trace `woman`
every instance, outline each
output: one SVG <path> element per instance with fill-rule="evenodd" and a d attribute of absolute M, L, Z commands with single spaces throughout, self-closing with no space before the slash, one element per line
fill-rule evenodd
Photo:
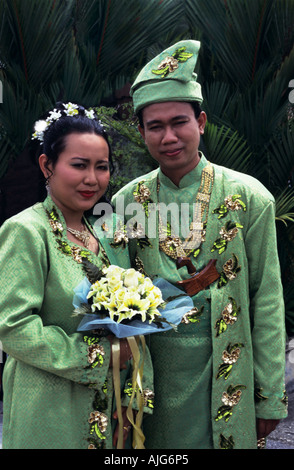
<path fill-rule="evenodd" d="M 38 162 L 46 180 L 48 195 L 43 203 L 39 203 L 6 221 L 0 229 L 0 285 L 1 289 L 0 308 L 0 339 L 8 357 L 4 371 L 4 401 L 3 448 L 111 448 L 113 444 L 113 433 L 116 413 L 113 395 L 111 337 L 99 337 L 90 332 L 83 334 L 76 331 L 81 318 L 73 315 L 73 301 L 74 289 L 85 276 L 82 263 L 84 257 L 100 268 L 104 265 L 114 264 L 129 268 L 127 250 L 111 245 L 112 240 L 103 235 L 103 229 L 98 226 L 100 241 L 86 214 L 103 197 L 108 185 L 112 168 L 111 152 L 106 134 L 100 122 L 94 117 L 94 113 L 72 103 L 61 104 L 49 114 L 45 121 L 38 122 L 33 137 L 39 139 L 44 146 Z M 120 340 L 121 384 L 128 380 L 131 353 L 126 340 Z M 124 440 L 130 426 L 125 417 Z"/>

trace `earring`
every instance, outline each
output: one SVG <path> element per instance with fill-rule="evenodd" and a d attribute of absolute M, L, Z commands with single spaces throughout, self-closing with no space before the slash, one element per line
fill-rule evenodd
<path fill-rule="evenodd" d="M 48 194 L 50 191 L 50 186 L 49 182 L 50 176 L 48 176 L 45 181 L 45 187 Z"/>

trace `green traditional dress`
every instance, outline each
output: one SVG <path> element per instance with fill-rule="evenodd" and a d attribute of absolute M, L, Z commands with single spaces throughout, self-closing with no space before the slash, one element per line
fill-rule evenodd
<path fill-rule="evenodd" d="M 201 246 L 188 254 L 199 273 L 211 259 L 216 259 L 216 268 L 220 275 L 219 279 L 193 297 L 195 309 L 179 326 L 178 331 L 150 335 L 148 342 L 153 361 L 155 394 L 154 413 L 145 421 L 146 448 L 182 449 L 187 448 L 256 448 L 256 418 L 279 419 L 287 416 L 287 402 L 284 389 L 285 336 L 283 298 L 276 244 L 274 199 L 259 182 L 251 177 L 216 165 L 210 166 L 204 155 L 195 169 L 183 177 L 178 188 L 158 169 L 131 182 L 114 196 L 114 201 L 118 210 L 125 209 L 127 228 L 145 225 L 145 237 L 130 238 L 129 245 L 132 262 L 152 277 L 159 276 L 173 283 L 190 278 L 186 267 L 176 268 L 174 256 L 177 248 L 177 240 L 167 224 L 164 238 L 159 238 L 164 232 L 157 203 L 176 204 L 180 210 L 178 222 L 171 218 L 171 227 L 183 226 L 188 202 L 189 224 L 198 205 L 192 203 L 202 201 L 200 234 L 202 241 Z M 131 212 L 129 204 L 138 201 L 142 210 Z M 188 236 L 180 234 L 181 241 Z M 171 210 L 172 218 L 176 212 Z"/>
<path fill-rule="evenodd" d="M 73 316 L 73 301 L 74 289 L 85 276 L 81 263 L 84 256 L 101 268 L 106 262 L 129 268 L 129 257 L 127 251 L 120 247 L 114 248 L 99 226 L 95 230 L 101 242 L 98 256 L 69 241 L 66 235 L 66 225 L 63 217 L 48 195 L 44 203 L 39 203 L 6 221 L 0 229 L 0 261 L 1 265 L 0 280 L 0 338 L 3 349 L 9 355 L 4 370 L 4 399 L 3 448 L 62 449 L 112 448 L 112 434 L 115 424 L 112 419 L 112 413 L 116 407 L 113 398 L 112 370 L 108 366 L 110 358 L 110 342 L 106 338 L 94 336 L 92 332 L 76 332 L 82 317 Z M 151 366 L 146 355 L 144 386 L 151 388 Z M 121 372 L 121 384 L 123 388 L 131 373 L 130 366 Z M 123 403 L 127 403 L 127 394 L 123 394 Z"/>

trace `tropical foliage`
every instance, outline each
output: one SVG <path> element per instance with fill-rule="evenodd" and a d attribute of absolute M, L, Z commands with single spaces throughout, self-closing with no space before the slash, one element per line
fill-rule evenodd
<path fill-rule="evenodd" d="M 139 66 L 144 55 L 143 52 L 151 42 L 159 40 L 162 35 L 166 34 L 178 14 L 178 8 L 170 7 L 172 1 L 140 0 L 0 0 L 0 79 L 3 84 L 3 102 L 0 108 L 0 129 L 2 143 L 0 153 L 0 177 L 5 174 L 9 161 L 14 159 L 23 149 L 29 138 L 33 123 L 58 100 L 79 102 L 87 106 L 99 105 L 104 98 L 109 96 L 133 77 L 135 68 Z"/>
<path fill-rule="evenodd" d="M 208 123 L 202 144 L 208 158 L 212 161 L 250 174 L 260 179 L 276 198 L 276 212 L 279 248 L 285 291 L 287 319 L 294 318 L 294 192 L 293 183 L 294 105 L 289 101 L 290 81 L 294 79 L 294 0 L 39 0 L 0 0 L 0 79 L 3 85 L 3 101 L 0 105 L 0 185 L 5 179 L 8 168 L 30 150 L 30 138 L 33 123 L 58 100 L 78 102 L 90 106 L 98 107 L 102 119 L 112 130 L 116 172 L 111 192 L 115 191 L 127 181 L 152 168 L 154 164 L 142 142 L 133 118 L 131 106 L 117 107 L 117 90 L 126 90 L 125 84 L 132 82 L 142 65 L 162 50 L 178 40 L 188 38 L 199 39 L 202 45 L 197 70 L 199 81 L 203 84 L 204 108 L 208 116 Z M 288 329 L 294 334 L 294 321 L 289 320 Z M 120 101 L 129 101 L 127 90 Z"/>

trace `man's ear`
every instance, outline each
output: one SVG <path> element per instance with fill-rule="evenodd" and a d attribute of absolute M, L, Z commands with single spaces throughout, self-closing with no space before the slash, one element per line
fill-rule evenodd
<path fill-rule="evenodd" d="M 138 128 L 138 129 L 141 135 L 145 142 L 145 132 L 144 127 L 142 127 L 139 123 Z"/>
<path fill-rule="evenodd" d="M 199 128 L 200 134 L 204 134 L 204 131 L 207 120 L 207 116 L 205 112 L 203 111 L 202 111 L 199 116 L 197 120 Z"/>
<path fill-rule="evenodd" d="M 48 164 L 48 158 L 46 154 L 41 154 L 39 158 L 39 162 L 40 168 L 46 180 L 52 173 L 51 164 Z"/>

